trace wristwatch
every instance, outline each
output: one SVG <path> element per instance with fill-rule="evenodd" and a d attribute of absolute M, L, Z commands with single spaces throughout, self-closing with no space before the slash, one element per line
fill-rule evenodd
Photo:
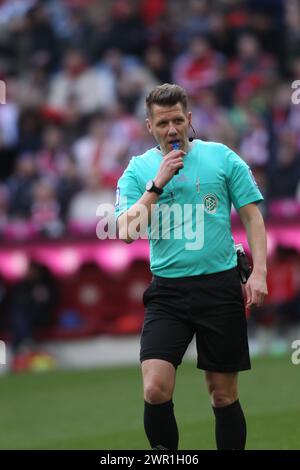
<path fill-rule="evenodd" d="M 159 195 L 161 195 L 163 193 L 163 189 L 157 187 L 154 182 L 153 180 L 149 180 L 146 184 L 146 190 L 149 192 L 153 192 Z"/>

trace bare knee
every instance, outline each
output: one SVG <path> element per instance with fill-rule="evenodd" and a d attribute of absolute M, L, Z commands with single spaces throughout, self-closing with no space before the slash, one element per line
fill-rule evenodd
<path fill-rule="evenodd" d="M 220 389 L 215 389 L 210 393 L 211 401 L 212 405 L 215 407 L 223 407 L 227 406 L 231 404 L 235 401 L 237 400 L 237 396 L 235 394 L 231 393 L 228 391 Z"/>
<path fill-rule="evenodd" d="M 173 365 L 166 361 L 154 359 L 143 361 L 142 368 L 144 387 L 144 397 L 145 401 L 151 404 L 160 404 L 171 400 L 175 384 L 175 379 L 176 371 Z"/>
<path fill-rule="evenodd" d="M 209 393 L 211 400 L 212 406 L 217 407 L 224 407 L 229 405 L 236 401 L 238 398 L 237 374 L 229 374 L 213 373 L 207 372 L 206 377 L 208 388 Z"/>
<path fill-rule="evenodd" d="M 144 392 L 144 397 L 145 401 L 151 404 L 157 404 L 164 403 L 172 399 L 172 390 L 168 387 L 164 385 L 161 383 L 153 381 L 145 385 Z"/>

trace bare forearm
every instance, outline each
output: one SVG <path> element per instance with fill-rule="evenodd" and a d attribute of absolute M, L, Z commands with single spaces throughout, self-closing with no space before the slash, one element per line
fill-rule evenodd
<path fill-rule="evenodd" d="M 253 261 L 253 270 L 245 286 L 246 296 L 246 306 L 256 305 L 258 307 L 262 305 L 265 297 L 268 293 L 266 278 L 267 268 L 266 264 L 267 252 L 267 246 L 266 233 L 263 219 L 258 207 L 252 203 L 241 208 L 239 212 L 247 233 L 248 242 L 250 247 Z"/>
<path fill-rule="evenodd" d="M 244 223 L 247 234 L 247 237 L 251 252 L 253 261 L 253 271 L 257 272 L 266 273 L 267 271 L 266 259 L 267 255 L 267 246 L 266 233 L 263 219 L 259 211 L 257 214 L 256 214 Z"/>
<path fill-rule="evenodd" d="M 142 234 L 146 233 L 148 225 L 151 219 L 151 211 L 152 207 L 157 201 L 159 197 L 156 193 L 152 192 L 145 191 L 141 198 L 133 205 L 123 214 L 119 217 L 118 222 L 118 230 L 119 238 L 124 241 L 128 243 L 134 241 L 137 237 L 137 233 Z"/>

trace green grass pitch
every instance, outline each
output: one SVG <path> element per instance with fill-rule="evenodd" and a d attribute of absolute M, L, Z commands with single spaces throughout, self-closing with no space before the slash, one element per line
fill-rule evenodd
<path fill-rule="evenodd" d="M 138 366 L 118 368 L 45 372 L 40 374 L 8 375 L 0 377 L 0 414 L 1 420 L 0 449 L 99 449 L 104 450 L 123 449 L 149 449 L 143 430 L 143 415 L 142 383 Z M 300 366 L 292 365 L 290 357 L 254 358 L 252 371 L 240 373 L 240 399 L 246 414 L 248 426 L 247 449 L 300 449 Z M 193 363 L 185 362 L 178 370 L 176 391 L 174 399 L 176 415 L 180 433 L 180 449 L 215 449 L 214 420 L 205 385 L 202 371 L 198 371 Z"/>

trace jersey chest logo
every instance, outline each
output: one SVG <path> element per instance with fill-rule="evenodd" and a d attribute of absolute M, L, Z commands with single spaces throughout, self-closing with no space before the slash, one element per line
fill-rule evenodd
<path fill-rule="evenodd" d="M 216 213 L 217 210 L 218 200 L 216 195 L 212 193 L 209 193 L 203 197 L 203 203 L 205 212 L 212 214 Z"/>

